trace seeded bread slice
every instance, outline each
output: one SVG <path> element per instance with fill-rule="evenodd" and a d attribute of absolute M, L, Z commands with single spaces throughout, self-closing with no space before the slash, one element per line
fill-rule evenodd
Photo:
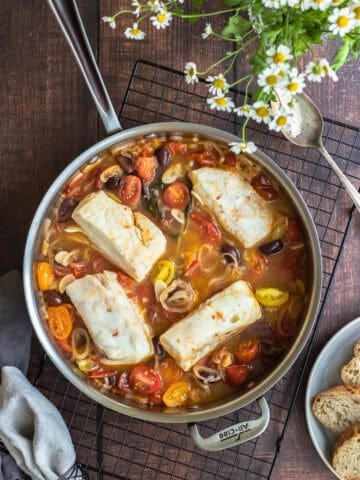
<path fill-rule="evenodd" d="M 354 349 L 354 356 L 356 357 L 360 357 L 360 340 L 357 340 L 359 341 L 355 344 Z"/>
<path fill-rule="evenodd" d="M 344 366 L 343 367 L 341 371 L 341 378 L 343 382 L 347 385 L 356 387 L 360 387 L 360 357 L 353 357 L 350 361 L 349 363 Z"/>
<path fill-rule="evenodd" d="M 333 456 L 333 466 L 337 473 L 345 480 L 360 480 L 360 422 L 346 430 L 339 438 L 336 444 Z"/>
<path fill-rule="evenodd" d="M 314 414 L 324 426 L 336 434 L 341 434 L 348 428 L 353 425 L 360 422 L 360 388 L 345 386 L 337 386 L 318 394 L 313 401 L 312 409 Z"/>

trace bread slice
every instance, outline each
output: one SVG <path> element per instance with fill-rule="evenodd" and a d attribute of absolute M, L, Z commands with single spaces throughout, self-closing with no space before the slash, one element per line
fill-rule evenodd
<path fill-rule="evenodd" d="M 350 361 L 349 363 L 344 366 L 343 367 L 341 371 L 341 378 L 343 382 L 347 385 L 351 386 L 360 387 L 360 357 L 353 357 Z"/>
<path fill-rule="evenodd" d="M 312 409 L 314 414 L 324 426 L 336 434 L 341 434 L 348 428 L 353 425 L 360 422 L 360 388 L 345 386 L 337 386 L 318 394 L 313 401 Z"/>
<path fill-rule="evenodd" d="M 336 444 L 333 456 L 333 466 L 337 473 L 345 480 L 360 480 L 360 422 L 346 430 L 339 438 Z"/>
<path fill-rule="evenodd" d="M 356 357 L 360 357 L 360 340 L 358 340 L 354 347 L 354 356 Z"/>

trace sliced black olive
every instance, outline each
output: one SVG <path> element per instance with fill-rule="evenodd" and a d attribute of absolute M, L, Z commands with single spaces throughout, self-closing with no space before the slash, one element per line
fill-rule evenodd
<path fill-rule="evenodd" d="M 273 255 L 279 253 L 284 247 L 283 241 L 279 239 L 274 241 L 273 241 L 263 245 L 259 247 L 260 252 L 264 254 L 265 255 Z"/>
<path fill-rule="evenodd" d="M 66 197 L 62 202 L 59 208 L 58 213 L 58 222 L 62 223 L 67 221 L 71 219 L 71 216 L 73 211 L 77 205 L 78 205 L 79 201 L 77 198 L 73 197 Z"/>
<path fill-rule="evenodd" d="M 117 384 L 117 378 L 116 374 L 110 376 L 105 378 L 105 381 L 108 386 L 113 387 Z"/>
<path fill-rule="evenodd" d="M 164 147 L 159 147 L 155 152 L 155 154 L 157 158 L 157 160 L 160 166 L 165 166 L 169 163 L 170 155 L 169 151 Z"/>
<path fill-rule="evenodd" d="M 117 175 L 112 175 L 105 183 L 105 188 L 112 191 L 117 189 L 119 186 L 121 181 L 121 177 Z"/>
<path fill-rule="evenodd" d="M 221 252 L 226 255 L 224 255 L 225 260 L 229 263 L 234 263 L 234 260 L 239 266 L 241 263 L 241 255 L 238 249 L 233 246 L 229 244 L 223 244 L 221 248 Z"/>
<path fill-rule="evenodd" d="M 54 290 L 47 290 L 43 292 L 43 294 L 44 298 L 48 305 L 59 305 L 63 303 L 64 302 L 64 298 L 62 294 Z"/>
<path fill-rule="evenodd" d="M 119 156 L 116 156 L 116 159 L 121 168 L 127 173 L 132 173 L 135 169 L 136 163 L 136 159 L 132 157 L 126 157 L 121 155 L 117 155 Z"/>
<path fill-rule="evenodd" d="M 153 339 L 153 343 L 155 350 L 156 354 L 158 355 L 159 359 L 161 359 L 165 356 L 165 352 L 157 337 L 154 337 Z"/>

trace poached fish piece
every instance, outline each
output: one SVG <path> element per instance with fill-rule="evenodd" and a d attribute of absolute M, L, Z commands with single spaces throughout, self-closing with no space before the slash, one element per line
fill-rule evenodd
<path fill-rule="evenodd" d="M 223 228 L 231 234 L 246 248 L 250 248 L 258 244 L 270 234 L 273 223 L 272 214 L 266 201 L 254 190 L 250 184 L 240 177 L 237 173 L 215 168 L 204 167 L 194 170 L 189 173 L 189 177 L 193 184 L 193 190 L 201 199 L 205 208 L 209 210 L 216 218 Z"/>
<path fill-rule="evenodd" d="M 108 359 L 119 361 L 119 365 L 124 364 L 135 364 L 149 357 L 153 352 L 153 347 L 150 328 L 146 323 L 136 305 L 130 300 L 117 280 L 117 276 L 115 272 L 103 271 L 105 272 L 93 275 L 87 275 L 73 282 L 66 287 L 66 291 L 83 320 L 95 345 Z"/>
<path fill-rule="evenodd" d="M 146 216 L 138 212 L 134 212 L 128 207 L 118 203 L 107 196 L 102 190 L 86 197 L 81 201 L 72 214 L 72 218 L 84 231 L 91 241 L 106 258 L 123 270 L 137 282 L 143 280 L 159 257 L 165 252 L 167 241 L 160 229 Z"/>
<path fill-rule="evenodd" d="M 184 319 L 176 323 L 160 336 L 160 341 L 165 350 L 171 355 L 183 370 L 187 371 L 204 356 L 212 351 L 222 342 L 262 317 L 261 309 L 251 290 L 246 282 L 240 280 L 235 282 L 200 305 L 198 309 L 191 313 Z"/>

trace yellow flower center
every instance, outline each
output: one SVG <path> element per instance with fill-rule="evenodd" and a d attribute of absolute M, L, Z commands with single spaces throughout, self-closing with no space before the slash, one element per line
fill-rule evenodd
<path fill-rule="evenodd" d="M 315 0 L 315 3 L 319 4 L 323 3 L 324 0 Z"/>
<path fill-rule="evenodd" d="M 241 108 L 240 106 L 240 110 L 244 112 L 248 112 L 250 111 L 250 107 L 246 106 L 242 106 Z"/>
<path fill-rule="evenodd" d="M 326 75 L 329 75 L 329 70 L 327 66 L 325 65 L 322 66 L 324 72 L 325 72 Z"/>
<path fill-rule="evenodd" d="M 287 117 L 285 116 L 279 116 L 276 120 L 277 125 L 281 127 L 285 126 L 287 123 Z"/>
<path fill-rule="evenodd" d="M 336 23 L 341 28 L 347 27 L 349 22 L 349 18 L 345 16 L 339 16 Z"/>
<path fill-rule="evenodd" d="M 353 11 L 355 15 L 356 20 L 360 20 L 360 6 L 358 6 L 354 8 Z"/>
<path fill-rule="evenodd" d="M 195 76 L 196 73 L 194 68 L 192 66 L 189 70 L 188 75 L 191 77 Z"/>
<path fill-rule="evenodd" d="M 213 83 L 214 87 L 216 88 L 223 89 L 225 85 L 225 84 L 224 80 L 220 79 L 215 79 Z"/>
<path fill-rule="evenodd" d="M 157 19 L 159 23 L 164 23 L 166 20 L 166 15 L 164 13 L 160 13 L 157 15 Z"/>
<path fill-rule="evenodd" d="M 332 0 L 332 4 L 333 3 L 337 4 L 342 2 L 342 0 Z"/>
<path fill-rule="evenodd" d="M 226 98 L 222 97 L 215 99 L 216 104 L 220 106 L 226 106 L 228 102 Z"/>
<path fill-rule="evenodd" d="M 299 84 L 295 82 L 288 84 L 287 89 L 291 92 L 296 92 L 298 90 L 299 86 Z"/>
<path fill-rule="evenodd" d="M 282 53 L 277 52 L 277 53 L 273 55 L 273 59 L 274 63 L 285 63 L 286 59 L 285 55 Z"/>
<path fill-rule="evenodd" d="M 131 29 L 130 32 L 132 35 L 137 36 L 141 34 L 139 33 L 141 33 L 139 29 Z"/>
<path fill-rule="evenodd" d="M 271 86 L 272 86 L 276 85 L 277 81 L 277 76 L 275 75 L 269 75 L 266 79 L 266 83 Z"/>
<path fill-rule="evenodd" d="M 258 107 L 260 108 L 256 109 L 256 113 L 258 117 L 263 118 L 267 117 L 269 113 L 268 109 L 265 107 Z"/>

